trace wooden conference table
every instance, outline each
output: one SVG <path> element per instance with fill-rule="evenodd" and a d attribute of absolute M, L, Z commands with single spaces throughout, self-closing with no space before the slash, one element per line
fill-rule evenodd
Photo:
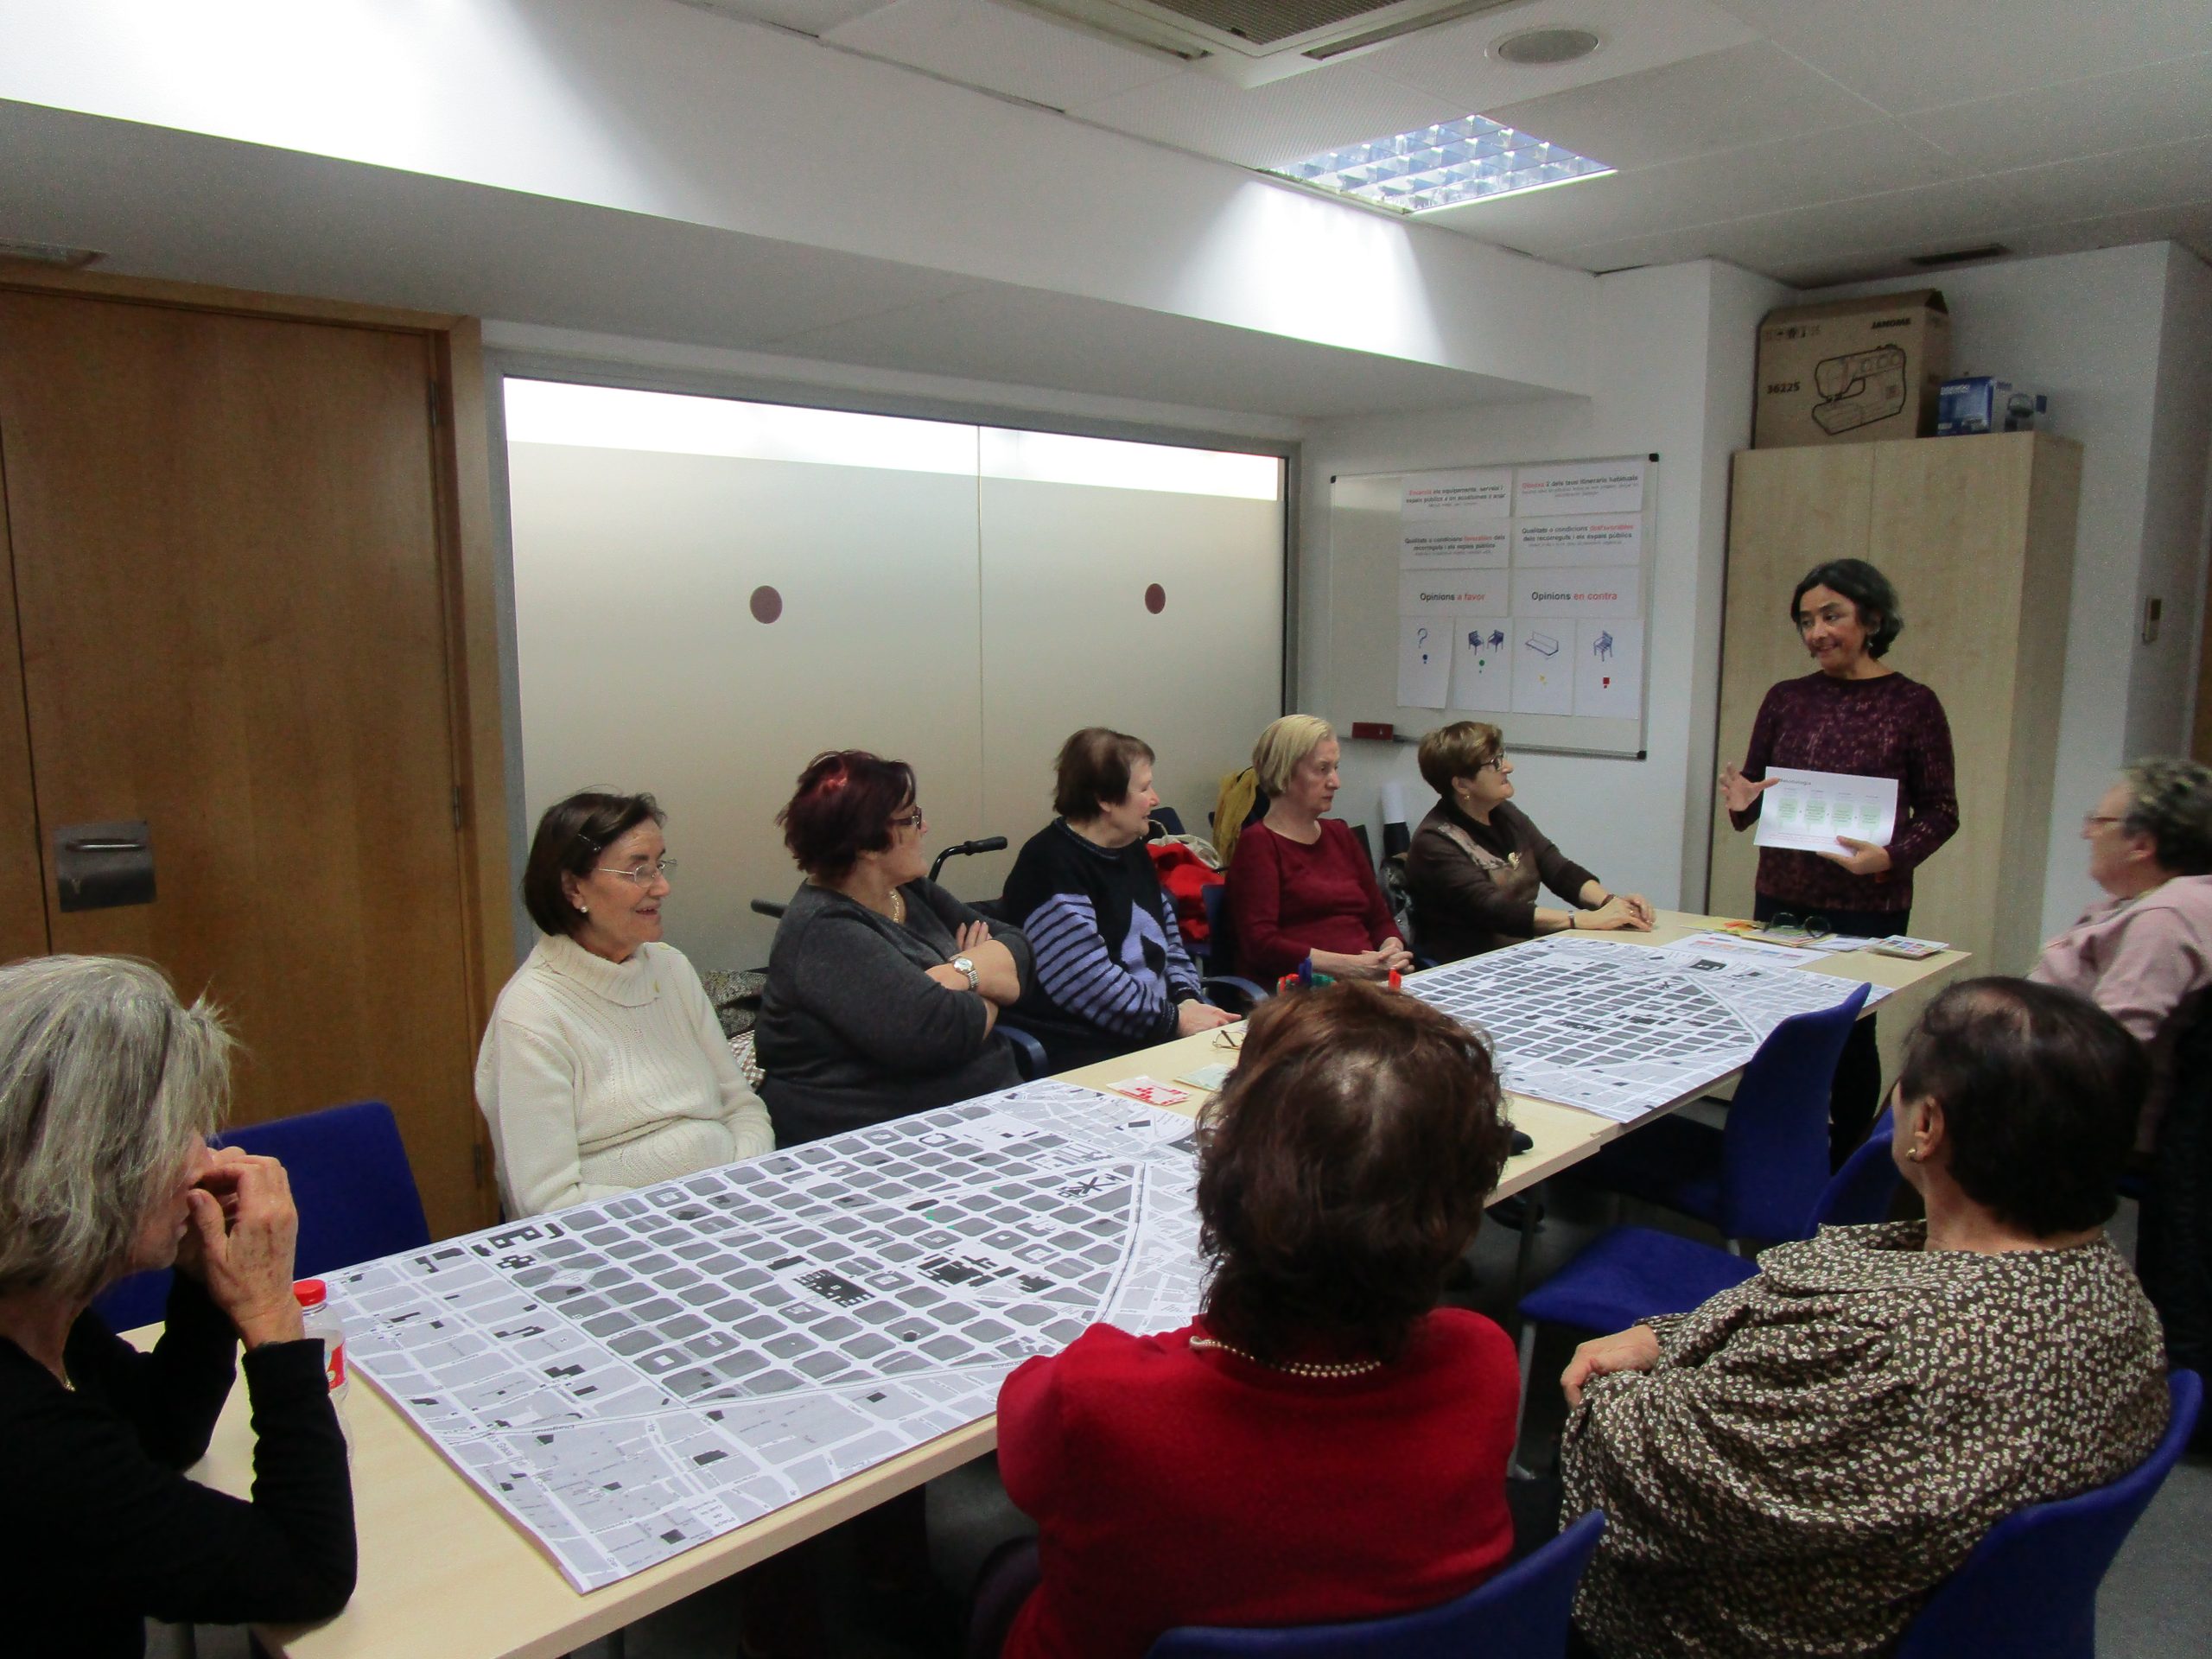
<path fill-rule="evenodd" d="M 260 1627 L 264 1644 L 288 1659 L 531 1659 L 565 1654 L 993 1449 L 995 1421 L 987 1417 L 661 1564 L 587 1595 L 572 1590 L 546 1555 L 480 1496 L 366 1382 L 356 1382 L 347 1398 L 360 1555 L 359 1587 L 346 1611 L 319 1627 Z M 1535 1144 L 1507 1164 L 1496 1196 L 1509 1197 L 1567 1167 L 1632 1128 L 1569 1107 L 1514 1095 L 1510 1115 Z M 1808 969 L 1884 984 L 1895 990 L 1883 1011 L 1908 1020 L 1967 957 L 1948 952 L 1918 963 L 1858 953 L 1815 957 Z M 1235 1058 L 1209 1032 L 1064 1074 L 1065 1080 L 1099 1087 L 1141 1074 L 1168 1083 L 1199 1067 Z M 192 1472 L 208 1485 L 243 1497 L 251 1491 L 252 1441 L 244 1387 L 234 1388 L 206 1459 Z M 1651 934 L 1610 934 L 1614 938 L 1663 944 L 1711 926 L 1712 918 L 1664 912 Z M 1194 1112 L 1206 1096 L 1194 1089 L 1186 1109 Z"/>

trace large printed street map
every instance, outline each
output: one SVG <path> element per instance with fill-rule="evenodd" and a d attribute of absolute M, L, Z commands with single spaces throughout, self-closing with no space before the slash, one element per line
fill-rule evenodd
<path fill-rule="evenodd" d="M 1489 1036 L 1507 1088 L 1626 1122 L 1710 1085 L 1745 1064 L 1770 1032 L 1789 1016 L 1834 1006 L 1858 988 L 1850 979 L 1792 968 L 1762 966 L 1687 943 L 1665 948 L 1554 935 L 1429 970 L 1408 980 L 1407 990 Z M 1874 986 L 1869 1004 L 1888 993 Z"/>
<path fill-rule="evenodd" d="M 1002 1377 L 1027 1356 L 1057 1351 L 1095 1320 L 1140 1332 L 1179 1328 L 1200 1304 L 1190 1119 L 1083 1087 L 1039 1083 L 368 1263 L 331 1277 L 353 1363 L 478 1487 L 537 1539 L 580 1591 L 609 1584 L 990 1413 Z"/>

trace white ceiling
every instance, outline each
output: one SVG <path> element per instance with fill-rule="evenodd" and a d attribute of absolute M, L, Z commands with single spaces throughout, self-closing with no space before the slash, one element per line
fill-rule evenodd
<path fill-rule="evenodd" d="M 1535 0 L 1420 33 L 1248 91 L 1192 66 L 989 0 L 691 0 L 817 36 L 828 44 L 1060 111 L 1072 118 L 1253 168 L 1476 111 L 1613 163 L 1615 176 L 1425 216 L 1426 223 L 1592 271 L 1714 256 L 1802 286 L 1912 270 L 1912 256 L 1995 242 L 2027 255 L 2171 237 L 2212 257 L 2212 0 Z M 1603 36 L 1601 50 L 1575 65 L 1522 69 L 1488 55 L 1498 37 L 1540 24 L 1580 24 Z"/>

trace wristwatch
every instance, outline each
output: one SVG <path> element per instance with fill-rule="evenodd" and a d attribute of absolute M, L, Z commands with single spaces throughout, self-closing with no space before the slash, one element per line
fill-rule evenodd
<path fill-rule="evenodd" d="M 969 988 L 971 992 L 979 991 L 979 978 L 976 966 L 971 958 L 963 955 L 952 958 L 950 964 L 963 974 L 966 978 Z"/>

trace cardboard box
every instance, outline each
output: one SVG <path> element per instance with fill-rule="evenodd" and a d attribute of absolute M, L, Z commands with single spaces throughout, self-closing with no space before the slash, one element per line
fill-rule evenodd
<path fill-rule="evenodd" d="M 2033 430 L 2048 410 L 2044 395 L 2027 392 L 2008 382 L 1986 376 L 1946 380 L 1940 389 L 1936 429 L 1937 436 Z"/>
<path fill-rule="evenodd" d="M 1934 435 L 1940 391 L 1948 368 L 1948 310 L 1939 290 L 1923 290 L 1773 310 L 1760 324 L 1753 448 L 1768 448 L 1845 442 L 1871 442 Z"/>

